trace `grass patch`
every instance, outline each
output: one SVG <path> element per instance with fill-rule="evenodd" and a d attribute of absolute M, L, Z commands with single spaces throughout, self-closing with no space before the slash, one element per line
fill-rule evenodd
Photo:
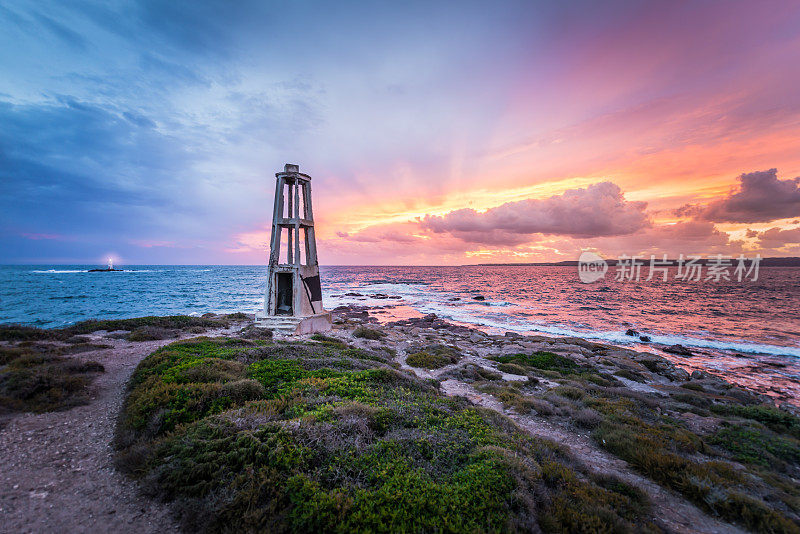
<path fill-rule="evenodd" d="M 441 379 L 451 378 L 463 381 L 469 383 L 488 381 L 497 381 L 502 380 L 502 375 L 498 373 L 475 364 L 469 363 L 450 370 L 441 375 Z"/>
<path fill-rule="evenodd" d="M 72 358 L 64 357 L 59 354 L 59 348 L 43 346 L 31 347 L 0 347 L 0 415 L 16 412 L 33 412 L 38 413 L 66 409 L 89 402 L 88 387 L 96 376 L 105 371 L 101 364 L 91 361 L 84 362 Z"/>
<path fill-rule="evenodd" d="M 800 419 L 790 413 L 769 405 L 764 404 L 758 405 L 744 405 L 726 404 L 724 405 L 715 405 L 711 407 L 711 411 L 718 414 L 731 415 L 759 422 L 776 432 L 789 434 L 800 439 Z"/>
<path fill-rule="evenodd" d="M 645 376 L 638 372 L 633 370 L 627 369 L 622 369 L 615 372 L 614 375 L 633 381 L 641 383 L 645 383 L 647 381 Z"/>
<path fill-rule="evenodd" d="M 362 338 L 372 340 L 379 340 L 386 336 L 386 334 L 380 330 L 368 328 L 369 327 L 360 326 L 354 330 L 352 335 L 357 338 Z"/>
<path fill-rule="evenodd" d="M 611 423 L 605 422 L 594 433 L 595 439 L 605 448 L 629 462 L 633 467 L 660 484 L 677 491 L 700 507 L 729 521 L 740 523 L 749 529 L 759 532 L 799 532 L 799 528 L 792 520 L 741 490 L 742 476 L 724 462 L 711 461 L 705 462 L 690 460 L 664 446 L 672 442 L 667 429 L 644 424 L 638 425 Z"/>
<path fill-rule="evenodd" d="M 579 364 L 568 358 L 554 353 L 541 351 L 530 354 L 516 354 L 490 357 L 490 359 L 499 363 L 498 367 L 512 365 L 522 369 L 523 373 L 512 373 L 527 375 L 537 374 L 552 379 L 568 378 L 572 380 L 579 379 L 600 386 L 609 387 L 621 384 L 612 376 L 601 372 L 592 366 Z"/>
<path fill-rule="evenodd" d="M 509 374 L 525 376 L 527 374 L 525 368 L 519 365 L 512 363 L 500 363 L 497 367 L 498 371 Z"/>
<path fill-rule="evenodd" d="M 790 464 L 796 465 L 800 463 L 800 441 L 789 437 L 782 437 L 756 425 L 740 425 L 726 425 L 715 433 L 710 439 L 710 443 L 720 446 L 732 453 L 734 459 L 738 461 L 766 466 L 780 467 L 784 469 Z"/>
<path fill-rule="evenodd" d="M 145 328 L 169 330 L 184 330 L 189 331 L 193 329 L 194 333 L 201 333 L 195 329 L 203 329 L 229 327 L 232 322 L 245 320 L 249 317 L 241 312 L 227 315 L 208 317 L 178 316 L 153 316 L 114 320 L 91 320 L 83 321 L 61 329 L 42 329 L 18 325 L 0 325 L 0 341 L 67 341 L 74 336 L 91 333 L 99 330 L 112 331 L 121 330 L 134 331 Z"/>
<path fill-rule="evenodd" d="M 458 362 L 462 356 L 457 349 L 444 345 L 436 344 L 431 346 L 413 348 L 409 350 L 410 354 L 406 358 L 406 363 L 413 367 L 428 369 L 437 369 Z"/>
<path fill-rule="evenodd" d="M 466 400 L 441 396 L 431 384 L 391 368 L 387 352 L 344 349 L 333 344 L 272 343 L 258 346 L 244 340 L 199 339 L 165 346 L 144 360 L 137 369 L 119 419 L 115 441 L 118 464 L 158 495 L 174 502 L 188 531 L 456 532 L 567 531 L 632 531 L 648 525 L 648 504 L 642 494 L 619 480 L 591 477 L 555 444 L 528 436 L 500 414 L 471 406 Z"/>
<path fill-rule="evenodd" d="M 310 339 L 322 343 L 338 347 L 339 348 L 346 348 L 347 344 L 343 341 L 341 339 L 329 336 L 323 334 L 317 333 L 310 336 Z"/>
<path fill-rule="evenodd" d="M 769 464 L 769 455 L 784 462 L 793 458 L 797 451 L 788 440 L 779 440 L 775 435 L 741 427 L 724 427 L 707 440 L 690 431 L 679 421 L 672 419 L 631 394 L 627 396 L 615 389 L 593 391 L 581 400 L 603 417 L 598 425 L 595 417 L 587 426 L 595 425 L 593 437 L 599 445 L 625 460 L 634 468 L 658 483 L 679 493 L 704 510 L 757 532 L 800 532 L 794 514 L 775 506 L 775 501 L 788 500 L 786 493 L 766 478 L 745 475 L 724 460 L 731 456 L 763 466 Z M 698 396 L 688 393 L 672 395 L 674 401 L 695 403 Z M 717 455 L 711 444 L 728 450 L 728 454 Z M 702 455 L 712 460 L 698 460 L 698 452 Z M 774 480 L 783 480 L 773 472 Z"/>
<path fill-rule="evenodd" d="M 555 371 L 563 374 L 567 374 L 578 371 L 580 366 L 570 359 L 550 352 L 537 352 L 529 355 L 525 354 L 520 354 L 497 356 L 489 358 L 497 362 L 505 364 L 510 363 L 542 370 Z"/>

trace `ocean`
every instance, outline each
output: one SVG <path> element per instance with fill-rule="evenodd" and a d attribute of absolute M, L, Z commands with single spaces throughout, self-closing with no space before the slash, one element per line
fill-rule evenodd
<path fill-rule="evenodd" d="M 800 405 L 800 267 L 761 267 L 758 279 L 676 281 L 674 267 L 666 280 L 615 281 L 611 273 L 601 282 L 581 284 L 576 267 L 544 266 L 358 267 L 330 266 L 321 268 L 325 308 L 331 309 L 347 303 L 375 307 L 375 315 L 384 321 L 430 313 L 493 333 L 514 332 L 547 335 L 574 336 L 662 354 L 689 370 L 701 369 L 786 402 Z M 92 318 L 120 318 L 154 315 L 254 312 L 262 305 L 266 266 L 124 266 L 125 272 L 89 273 L 90 266 L 0 265 L 0 322 L 53 328 Z M 694 351 L 692 358 L 663 353 L 661 348 L 678 343 Z M 647 343 L 624 333 L 631 328 L 651 338 Z"/>

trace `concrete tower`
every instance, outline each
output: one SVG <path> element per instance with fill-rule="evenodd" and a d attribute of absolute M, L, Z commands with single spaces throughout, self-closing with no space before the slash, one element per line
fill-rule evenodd
<path fill-rule="evenodd" d="M 323 307 L 312 209 L 310 176 L 299 172 L 299 165 L 286 164 L 283 172 L 276 173 L 276 187 L 272 225 L 267 284 L 263 311 L 256 315 L 256 325 L 284 334 L 303 334 L 331 330 L 331 316 Z"/>

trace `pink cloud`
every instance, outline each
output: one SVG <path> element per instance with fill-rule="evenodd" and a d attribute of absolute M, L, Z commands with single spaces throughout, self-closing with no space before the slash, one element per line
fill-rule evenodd
<path fill-rule="evenodd" d="M 723 222 L 764 222 L 793 217 L 800 215 L 800 177 L 779 181 L 776 168 L 765 171 L 746 173 L 739 176 L 739 184 L 725 197 L 714 201 L 702 209 L 696 206 L 685 206 L 681 208 L 686 214 L 695 215 L 705 220 Z"/>
<path fill-rule="evenodd" d="M 530 199 L 507 203 L 480 213 L 472 209 L 455 210 L 442 216 L 427 215 L 421 219 L 421 226 L 436 233 L 446 232 L 466 241 L 484 243 L 520 244 L 531 240 L 531 234 L 549 234 L 576 237 L 594 237 L 632 234 L 651 224 L 645 212 L 646 203 L 626 201 L 620 187 L 610 182 L 602 182 L 585 188 L 568 190 L 562 194 L 543 199 Z"/>

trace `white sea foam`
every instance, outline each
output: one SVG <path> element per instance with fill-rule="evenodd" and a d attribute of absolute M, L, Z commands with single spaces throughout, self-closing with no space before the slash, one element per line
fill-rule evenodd
<path fill-rule="evenodd" d="M 59 274 L 78 273 L 82 273 L 89 272 L 86 270 L 58 270 L 53 269 L 49 270 L 33 270 L 29 272 L 40 274 Z"/>
<path fill-rule="evenodd" d="M 500 331 L 531 332 L 539 332 L 556 336 L 562 336 L 601 340 L 615 344 L 629 345 L 642 343 L 638 338 L 626 335 L 619 331 L 603 331 L 577 330 L 558 325 L 545 325 L 524 321 L 519 321 L 512 317 L 494 317 L 476 316 L 472 314 L 440 307 L 432 304 L 423 307 L 419 310 L 425 313 L 435 313 L 441 317 L 464 323 L 496 329 Z M 680 344 L 690 348 L 700 348 L 754 354 L 800 357 L 800 347 L 791 347 L 736 341 L 711 340 L 686 336 L 653 334 L 647 333 L 651 340 L 649 344 L 666 346 Z"/>
<path fill-rule="evenodd" d="M 529 321 L 521 317 L 492 311 L 491 308 L 517 305 L 506 301 L 474 301 L 461 294 L 433 290 L 427 286 L 398 283 L 377 283 L 359 287 L 349 286 L 347 291 L 361 293 L 363 297 L 342 296 L 337 299 L 337 304 L 348 303 L 367 305 L 392 303 L 392 299 L 373 299 L 372 295 L 378 294 L 395 295 L 401 297 L 405 304 L 424 314 L 433 313 L 443 318 L 462 323 L 495 330 L 499 332 L 510 331 L 525 333 L 537 332 L 554 336 L 563 336 L 597 340 L 619 345 L 642 344 L 638 338 L 626 335 L 621 331 L 600 331 L 576 329 L 557 324 L 542 324 Z M 732 340 L 714 340 L 688 336 L 647 333 L 651 340 L 649 346 L 658 347 L 679 344 L 692 348 L 766 355 L 800 357 L 800 348 Z"/>

